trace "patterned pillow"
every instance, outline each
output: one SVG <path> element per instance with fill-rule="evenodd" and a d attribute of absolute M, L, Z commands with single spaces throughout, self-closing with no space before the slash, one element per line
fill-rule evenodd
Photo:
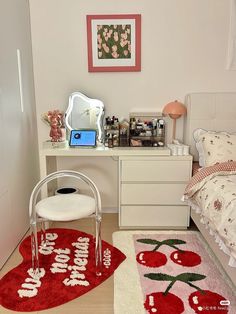
<path fill-rule="evenodd" d="M 207 131 L 202 129 L 198 129 L 194 131 L 193 135 L 199 155 L 199 162 L 200 166 L 204 167 L 213 165 L 220 162 L 236 161 L 236 134 L 232 134 L 225 132 L 221 132 Z"/>

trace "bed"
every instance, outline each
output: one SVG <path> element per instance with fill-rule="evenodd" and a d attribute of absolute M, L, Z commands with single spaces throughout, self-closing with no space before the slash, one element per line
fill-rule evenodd
<path fill-rule="evenodd" d="M 194 93 L 186 95 L 187 116 L 184 128 L 184 142 L 190 146 L 190 152 L 193 156 L 195 162 L 199 162 L 199 155 L 201 166 L 194 177 L 195 181 L 186 188 L 185 199 L 191 207 L 191 217 L 194 222 L 216 256 L 234 285 L 236 287 L 236 245 L 235 241 L 236 235 L 236 196 L 236 171 L 236 134 L 227 135 L 230 133 L 236 133 L 236 92 L 234 93 Z M 232 200 L 225 200 L 220 198 L 223 194 L 231 195 Z M 224 144 L 217 145 L 219 136 L 219 141 L 224 141 L 230 148 L 225 149 Z M 229 223 L 227 228 L 224 226 L 222 221 Z M 224 161 L 225 153 L 230 155 Z M 221 191 L 222 185 L 227 192 Z M 227 213 L 230 212 L 229 217 L 225 217 Z M 196 148 L 196 141 L 198 144 L 198 151 Z M 210 196 L 212 200 L 205 200 Z M 229 140 L 226 136 L 231 136 Z"/>

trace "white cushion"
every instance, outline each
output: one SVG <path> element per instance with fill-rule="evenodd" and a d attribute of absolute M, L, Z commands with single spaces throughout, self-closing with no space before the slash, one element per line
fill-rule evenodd
<path fill-rule="evenodd" d="M 193 133 L 193 137 L 196 144 L 196 148 L 198 152 L 199 158 L 199 165 L 202 167 L 206 166 L 205 165 L 205 156 L 203 147 L 201 143 L 201 135 L 205 134 L 208 131 L 198 128 L 200 129 L 196 129 Z"/>
<path fill-rule="evenodd" d="M 90 215 L 95 212 L 95 199 L 91 197 L 85 195 L 79 194 L 68 194 L 66 195 L 59 195 L 53 196 L 43 199 L 36 204 L 36 210 L 37 214 L 41 217 L 49 220 L 60 221 L 68 221 L 77 219 L 85 217 Z"/>
<path fill-rule="evenodd" d="M 200 166 L 204 167 L 213 165 L 221 162 L 236 161 L 236 134 L 232 134 L 225 132 L 221 132 L 207 131 L 202 129 L 198 129 L 194 131 L 193 135 L 199 155 L 199 162 Z"/>

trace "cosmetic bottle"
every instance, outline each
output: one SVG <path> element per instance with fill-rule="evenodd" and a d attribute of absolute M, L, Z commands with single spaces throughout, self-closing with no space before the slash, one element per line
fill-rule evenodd
<path fill-rule="evenodd" d="M 108 140 L 108 146 L 109 148 L 113 148 L 113 138 L 112 134 L 110 134 Z"/>

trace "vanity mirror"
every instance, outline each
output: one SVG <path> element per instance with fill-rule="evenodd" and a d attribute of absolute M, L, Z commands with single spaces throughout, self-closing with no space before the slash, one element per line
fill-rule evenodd
<path fill-rule="evenodd" d="M 92 99 L 79 92 L 75 92 L 70 95 L 69 100 L 69 104 L 67 109 L 65 113 L 65 123 L 68 130 L 70 131 L 74 129 L 97 129 L 97 137 L 98 141 L 102 142 L 104 137 L 103 125 L 104 109 L 104 105 L 102 101 L 96 99 Z"/>

